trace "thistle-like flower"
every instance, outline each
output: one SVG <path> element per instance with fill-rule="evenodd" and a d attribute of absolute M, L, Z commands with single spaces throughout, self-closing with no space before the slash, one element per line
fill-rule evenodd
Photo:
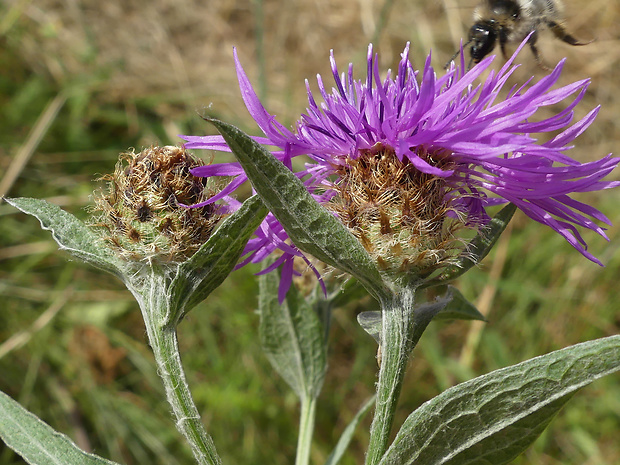
<path fill-rule="evenodd" d="M 584 80 L 553 90 L 565 61 L 536 83 L 511 88 L 504 99 L 499 96 L 514 69 L 514 56 L 496 73 L 491 70 L 487 78 L 475 86 L 476 79 L 488 68 L 494 56 L 487 57 L 467 72 L 463 60 L 441 77 L 437 77 L 428 58 L 420 73 L 410 63 L 408 43 L 394 78 L 389 71 L 384 80 L 380 79 L 378 60 L 369 46 L 366 79 L 354 80 L 352 66 L 340 76 L 332 52 L 331 65 L 335 86 L 329 94 L 320 75 L 317 79 L 323 103 L 317 104 L 306 80 L 309 105 L 292 132 L 281 124 L 261 104 L 235 53 L 235 61 L 241 92 L 247 108 L 266 137 L 255 137 L 256 142 L 275 147 L 273 154 L 291 169 L 291 158 L 305 154 L 312 160 L 297 174 L 314 197 L 342 221 L 375 259 L 380 269 L 389 273 L 426 273 L 451 262 L 464 251 L 458 231 L 464 228 L 478 229 L 488 221 L 486 207 L 511 201 L 529 217 L 554 229 L 589 260 L 601 264 L 588 250 L 578 228 L 591 229 L 606 238 L 604 229 L 594 221 L 611 224 L 597 209 L 569 197 L 570 193 L 594 191 L 618 186 L 620 182 L 602 181 L 620 161 L 608 155 L 597 161 L 581 163 L 565 154 L 572 143 L 594 120 L 598 107 L 572 125 L 574 107 L 580 102 L 590 81 Z M 292 257 L 302 255 L 287 239 L 287 235 L 275 218 L 269 216 L 246 249 L 250 260 L 259 261 L 278 247 L 283 253 L 276 265 L 286 264 L 283 274 L 285 288 L 293 272 Z M 198 176 L 234 176 L 234 180 L 221 193 L 200 206 L 226 197 L 247 179 L 237 163 L 197 167 L 191 172 Z M 220 136 L 184 136 L 186 148 L 230 150 Z M 537 109 L 560 102 L 575 94 L 566 108 L 550 118 L 535 120 Z M 539 143 L 533 134 L 553 133 L 548 141 Z"/>
<path fill-rule="evenodd" d="M 181 205 L 189 205 L 203 202 L 217 192 L 207 187 L 207 180 L 193 176 L 190 171 L 203 163 L 181 147 L 167 146 L 146 148 L 139 153 L 129 152 L 121 155 L 114 174 L 104 176 L 100 179 L 108 182 L 107 192 L 100 191 L 95 197 L 94 213 L 98 213 L 93 223 L 100 230 L 106 243 L 114 248 L 122 256 L 130 260 L 152 259 L 164 262 L 180 262 L 192 256 L 207 240 L 221 216 L 215 204 L 208 204 L 195 209 L 182 208 Z"/>

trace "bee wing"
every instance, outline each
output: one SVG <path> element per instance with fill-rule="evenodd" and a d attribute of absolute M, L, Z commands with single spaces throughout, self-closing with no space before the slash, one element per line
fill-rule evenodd
<path fill-rule="evenodd" d="M 516 0 L 524 16 L 535 18 L 546 18 L 556 20 L 562 17 L 563 13 L 563 5 L 561 0 Z"/>
<path fill-rule="evenodd" d="M 523 16 L 527 18 L 534 16 L 543 16 L 546 8 L 546 4 L 551 0 L 517 0 L 520 9 Z"/>

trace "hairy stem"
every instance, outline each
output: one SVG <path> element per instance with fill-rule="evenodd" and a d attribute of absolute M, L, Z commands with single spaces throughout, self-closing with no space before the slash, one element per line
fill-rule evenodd
<path fill-rule="evenodd" d="M 409 357 L 418 338 L 414 338 L 415 319 L 413 291 L 406 290 L 393 296 L 391 300 L 382 303 L 381 355 L 375 414 L 371 425 L 369 446 L 366 458 L 366 465 L 376 465 L 381 459 L 388 447 L 394 417 L 404 378 Z"/>
<path fill-rule="evenodd" d="M 309 463 L 312 439 L 314 429 L 316 408 L 316 398 L 309 396 L 304 396 L 301 401 L 301 406 L 299 434 L 295 465 L 308 465 Z"/>
<path fill-rule="evenodd" d="M 201 422 L 199 413 L 193 400 L 186 378 L 182 364 L 177 339 L 176 324 L 172 324 L 168 321 L 171 314 L 168 301 L 166 297 L 166 280 L 155 273 L 150 278 L 150 286 L 146 286 L 147 291 L 141 294 L 139 300 L 146 326 L 149 342 L 154 354 L 158 369 L 158 373 L 164 384 L 167 400 L 171 406 L 176 419 L 176 427 L 188 441 L 197 463 L 201 465 L 221 465 L 221 460 L 217 453 L 212 439 L 205 430 Z"/>

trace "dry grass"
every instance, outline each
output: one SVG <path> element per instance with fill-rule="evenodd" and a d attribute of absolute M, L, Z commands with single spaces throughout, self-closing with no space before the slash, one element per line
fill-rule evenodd
<path fill-rule="evenodd" d="M 264 66 L 270 108 L 283 117 L 294 118 L 304 107 L 303 78 L 313 78 L 316 73 L 328 74 L 328 52 L 333 48 L 340 63 L 363 60 L 367 43 L 373 39 L 378 44 L 385 67 L 395 64 L 406 40 L 413 43 L 413 58 L 421 64 L 429 48 L 433 50 L 434 64 L 439 70 L 451 55 L 468 28 L 474 2 L 449 0 L 386 1 L 386 23 L 381 24 L 380 15 L 385 3 L 375 0 L 267 1 L 263 3 L 236 0 L 224 1 L 168 0 L 115 2 L 27 1 L 4 1 L 13 13 L 6 16 L 2 25 L 9 38 L 11 29 L 19 29 L 20 49 L 34 72 L 50 74 L 63 88 L 69 82 L 80 86 L 87 77 L 95 98 L 127 103 L 156 94 L 163 97 L 158 111 L 162 116 L 173 119 L 165 102 L 183 102 L 189 110 L 211 104 L 218 113 L 243 120 L 247 118 L 239 99 L 232 59 L 232 47 L 237 46 L 244 65 L 258 85 L 259 66 Z M 608 135 L 613 132 L 619 103 L 617 71 L 620 65 L 620 4 L 606 0 L 574 0 L 567 5 L 567 25 L 578 37 L 597 41 L 585 47 L 571 47 L 546 35 L 540 42 L 544 55 L 550 65 L 565 55 L 569 58 L 562 82 L 589 77 L 594 81 L 588 100 L 605 104 L 597 126 Z M 541 74 L 528 53 L 522 53 L 523 75 Z M 262 34 L 262 48 L 256 40 Z"/>

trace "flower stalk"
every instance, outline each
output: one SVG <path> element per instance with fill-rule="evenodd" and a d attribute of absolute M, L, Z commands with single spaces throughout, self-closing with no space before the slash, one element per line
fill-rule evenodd
<path fill-rule="evenodd" d="M 378 463 L 389 446 L 389 438 L 397 405 L 406 371 L 407 364 L 414 345 L 413 335 L 415 328 L 414 301 L 414 293 L 408 288 L 401 292 L 393 295 L 393 299 L 382 302 L 382 327 L 380 341 L 380 365 L 377 389 L 376 409 L 371 427 L 369 446 L 366 458 L 366 465 L 374 465 Z"/>
<path fill-rule="evenodd" d="M 317 399 L 313 396 L 306 396 L 301 399 L 301 408 L 299 426 L 299 433 L 295 465 L 308 465 L 310 460 L 311 445 L 315 422 Z"/>
<path fill-rule="evenodd" d="M 182 364 L 178 344 L 176 328 L 188 311 L 204 299 L 232 272 L 250 237 L 267 214 L 266 206 L 254 195 L 224 219 L 217 211 L 219 207 L 208 205 L 201 209 L 189 210 L 181 207 L 208 197 L 210 193 L 204 182 L 192 176 L 189 171 L 198 162 L 181 147 L 152 147 L 137 154 L 133 152 L 123 154 L 114 174 L 103 178 L 109 183 L 107 191 L 96 194 L 95 216 L 88 225 L 54 205 L 41 200 L 25 198 L 7 199 L 8 203 L 39 219 L 43 228 L 50 230 L 61 248 L 76 257 L 120 278 L 136 299 L 144 319 L 148 337 L 166 393 L 176 419 L 177 428 L 189 443 L 198 464 L 217 465 L 221 463 L 212 440 L 200 422 L 200 416 L 191 395 Z"/>
<path fill-rule="evenodd" d="M 369 448 L 366 457 L 366 465 L 375 465 L 379 463 L 387 450 L 396 410 L 410 356 L 427 326 L 438 313 L 448 304 L 452 297 L 437 299 L 431 302 L 415 305 L 415 293 L 417 288 L 414 283 L 400 288 L 389 298 L 381 301 L 381 327 L 379 339 L 380 345 L 380 365 L 377 388 L 376 408 L 370 432 Z"/>
<path fill-rule="evenodd" d="M 176 420 L 176 427 L 181 432 L 188 442 L 197 463 L 201 465 L 216 465 L 221 464 L 221 460 L 217 454 L 214 442 L 202 425 L 200 415 L 192 397 L 183 367 L 179 350 L 176 327 L 177 322 L 173 315 L 183 314 L 170 301 L 167 290 L 169 283 L 166 275 L 156 268 L 151 267 L 147 286 L 142 286 L 140 290 L 127 285 L 138 301 L 146 327 L 148 339 L 154 355 L 160 377 L 164 386 L 167 400 L 171 407 Z"/>

